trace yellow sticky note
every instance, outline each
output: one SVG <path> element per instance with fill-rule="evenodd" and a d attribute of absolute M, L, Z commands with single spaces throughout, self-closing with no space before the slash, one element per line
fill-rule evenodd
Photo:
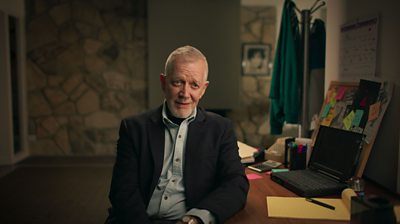
<path fill-rule="evenodd" d="M 353 120 L 355 116 L 355 114 L 353 110 L 343 119 L 343 123 L 344 125 L 346 130 L 349 130 L 352 124 Z"/>
<path fill-rule="evenodd" d="M 332 89 L 327 91 L 329 92 L 326 94 L 325 103 L 329 103 L 333 97 L 334 98 L 336 95 L 336 94 L 335 90 Z"/>
<path fill-rule="evenodd" d="M 332 107 L 335 106 L 336 102 L 336 92 L 334 92 L 333 94 L 332 92 L 331 101 L 330 99 L 329 103 Z"/>
<path fill-rule="evenodd" d="M 371 121 L 377 119 L 379 115 L 380 109 L 380 102 L 377 102 L 377 103 L 370 105 L 368 119 L 368 121 Z"/>
<path fill-rule="evenodd" d="M 330 103 L 331 106 L 333 107 L 336 103 L 336 98 L 334 97 L 332 97 Z"/>

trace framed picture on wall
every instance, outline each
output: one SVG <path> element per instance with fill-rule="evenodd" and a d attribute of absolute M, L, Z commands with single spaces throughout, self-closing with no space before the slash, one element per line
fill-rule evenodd
<path fill-rule="evenodd" d="M 242 74 L 245 75 L 258 75 L 269 76 L 269 64 L 270 52 L 271 48 L 269 44 L 263 44 L 245 43 L 242 47 Z"/>

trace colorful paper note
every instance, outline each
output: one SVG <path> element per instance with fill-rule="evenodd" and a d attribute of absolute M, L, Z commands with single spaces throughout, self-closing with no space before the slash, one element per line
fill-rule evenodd
<path fill-rule="evenodd" d="M 328 126 L 328 128 L 331 124 L 333 120 L 335 113 L 335 108 L 331 108 L 333 109 L 329 110 L 329 112 L 327 116 L 327 117 L 322 120 L 321 125 L 326 126 Z"/>
<path fill-rule="evenodd" d="M 355 116 L 355 115 L 354 111 L 352 111 L 343 119 L 343 123 L 346 130 L 349 130 L 352 124 L 353 120 Z"/>
<path fill-rule="evenodd" d="M 336 103 L 336 92 L 333 92 L 330 99 L 330 105 L 333 107 Z"/>
<path fill-rule="evenodd" d="M 327 95 L 325 99 L 325 103 L 329 103 L 329 102 L 331 98 L 331 96 L 333 92 L 333 90 L 328 90 Z"/>
<path fill-rule="evenodd" d="M 365 107 L 367 103 L 367 97 L 365 97 L 360 101 L 359 106 L 361 107 Z"/>
<path fill-rule="evenodd" d="M 330 110 L 331 106 L 330 104 L 326 104 L 324 107 L 324 109 L 322 113 L 322 118 L 328 117 L 327 116 Z"/>
<path fill-rule="evenodd" d="M 261 179 L 262 177 L 262 176 L 255 174 L 251 174 L 253 173 L 249 174 L 246 175 L 249 181 L 250 180 Z"/>
<path fill-rule="evenodd" d="M 352 122 L 352 125 L 358 127 L 360 123 L 364 113 L 364 110 L 356 110 L 354 118 Z"/>
<path fill-rule="evenodd" d="M 336 100 L 341 100 L 343 98 L 346 91 L 346 87 L 342 86 L 341 86 L 338 91 L 337 95 L 336 96 Z"/>
<path fill-rule="evenodd" d="M 335 106 L 336 102 L 336 99 L 334 98 L 332 98 L 330 102 L 330 104 L 332 107 Z"/>
<path fill-rule="evenodd" d="M 289 169 L 285 168 L 276 168 L 271 170 L 272 173 L 285 172 L 289 171 Z"/>
<path fill-rule="evenodd" d="M 376 103 L 371 105 L 369 109 L 368 121 L 371 121 L 377 119 L 379 115 L 380 109 L 380 102 L 378 102 Z"/>

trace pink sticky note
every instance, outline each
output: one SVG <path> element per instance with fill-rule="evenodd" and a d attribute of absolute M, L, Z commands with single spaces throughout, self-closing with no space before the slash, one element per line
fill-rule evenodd
<path fill-rule="evenodd" d="M 263 178 L 259 175 L 255 174 L 251 173 L 252 174 L 248 174 L 246 175 L 249 180 L 259 179 Z"/>
<path fill-rule="evenodd" d="M 360 104 L 358 104 L 362 107 L 365 107 L 367 103 L 367 97 L 364 97 L 360 102 Z"/>
<path fill-rule="evenodd" d="M 346 89 L 346 87 L 342 86 L 341 86 L 338 91 L 337 95 L 336 96 L 336 100 L 341 100 L 344 96 Z"/>

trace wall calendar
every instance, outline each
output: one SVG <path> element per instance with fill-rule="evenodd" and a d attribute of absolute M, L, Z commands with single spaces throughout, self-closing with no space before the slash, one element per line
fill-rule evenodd
<path fill-rule="evenodd" d="M 378 17 L 371 18 L 347 24 L 341 26 L 340 43 L 340 56 L 339 67 L 340 75 L 347 76 L 356 76 L 371 77 L 375 76 L 376 70 L 377 45 L 378 31 Z"/>

